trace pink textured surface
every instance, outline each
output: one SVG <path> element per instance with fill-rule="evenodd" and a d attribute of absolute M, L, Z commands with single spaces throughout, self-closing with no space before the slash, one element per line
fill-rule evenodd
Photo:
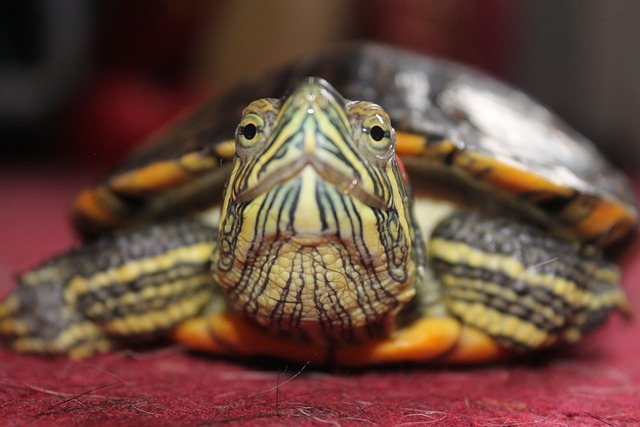
<path fill-rule="evenodd" d="M 175 347 L 134 354 L 125 352 L 102 356 L 79 362 L 19 355 L 0 349 L 0 425 L 200 425 L 204 424 L 263 425 L 468 425 L 475 426 L 520 425 L 632 426 L 640 424 L 640 322 L 614 318 L 608 325 L 572 349 L 542 355 L 533 361 L 504 365 L 463 369 L 432 369 L 421 367 L 399 367 L 358 371 L 317 371 L 284 363 L 257 366 L 249 362 L 217 360 L 191 354 Z M 5 167 L 0 169 L 0 295 L 12 287 L 11 275 L 73 242 L 73 237 L 65 221 L 66 210 L 70 197 L 94 175 L 94 171 L 75 171 L 62 167 L 31 168 Z M 625 259 L 625 281 L 633 306 L 640 307 L 640 251 L 637 245 Z"/>

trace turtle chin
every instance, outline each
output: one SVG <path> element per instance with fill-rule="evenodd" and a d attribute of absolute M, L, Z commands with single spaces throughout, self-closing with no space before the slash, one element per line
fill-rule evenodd
<path fill-rule="evenodd" d="M 216 271 L 216 278 L 227 293 L 232 308 L 243 313 L 261 325 L 282 334 L 322 342 L 337 342 L 357 340 L 379 336 L 386 332 L 386 327 L 404 304 L 413 297 L 414 291 L 411 281 L 400 283 L 390 276 L 381 257 L 367 256 L 362 258 L 353 244 L 333 237 L 313 234 L 293 235 L 284 233 L 277 237 L 254 243 L 255 250 L 249 250 L 243 259 L 228 272 Z"/>
<path fill-rule="evenodd" d="M 299 175 L 248 202 L 236 206 L 236 223 L 230 226 L 222 224 L 218 249 L 214 254 L 213 267 L 216 279 L 228 295 L 230 306 L 263 326 L 287 335 L 316 339 L 320 342 L 335 342 L 374 337 L 383 333 L 393 317 L 414 294 L 413 285 L 415 266 L 411 259 L 410 243 L 403 239 L 404 234 L 390 231 L 397 222 L 324 180 L 311 168 L 304 168 Z M 225 240 L 224 228 L 237 232 L 235 240 Z"/>

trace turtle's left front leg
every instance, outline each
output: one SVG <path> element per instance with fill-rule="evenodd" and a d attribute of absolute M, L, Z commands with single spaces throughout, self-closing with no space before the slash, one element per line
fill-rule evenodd
<path fill-rule="evenodd" d="M 104 237 L 70 252 L 54 258 L 20 277 L 18 286 L 0 305 L 0 341 L 16 351 L 46 354 L 64 354 L 76 359 L 109 350 L 125 342 L 158 338 L 177 324 L 198 314 L 212 300 L 215 290 L 209 264 L 216 230 L 197 219 L 180 219 Z"/>
<path fill-rule="evenodd" d="M 512 219 L 487 218 L 471 213 L 458 212 L 440 222 L 433 231 L 427 244 L 428 272 L 418 297 L 425 300 L 418 311 L 422 316 L 394 331 L 389 337 L 371 342 L 342 348 L 337 354 L 337 360 L 343 365 L 360 365 L 410 361 L 449 364 L 488 362 L 515 356 L 563 342 L 575 342 L 585 333 L 603 323 L 612 311 L 618 309 L 624 314 L 629 312 L 626 296 L 619 285 L 620 277 L 617 267 L 605 259 L 597 248 L 561 239 Z"/>
<path fill-rule="evenodd" d="M 465 325 L 486 333 L 506 348 L 525 351 L 543 348 L 561 342 L 575 342 L 586 332 L 602 324 L 613 310 L 618 309 L 624 313 L 629 310 L 625 294 L 619 285 L 620 275 L 617 267 L 603 258 L 600 249 L 554 237 L 540 230 L 508 218 L 484 218 L 475 214 L 460 212 L 441 222 L 433 232 L 428 245 L 430 264 L 442 285 L 444 306 Z"/>

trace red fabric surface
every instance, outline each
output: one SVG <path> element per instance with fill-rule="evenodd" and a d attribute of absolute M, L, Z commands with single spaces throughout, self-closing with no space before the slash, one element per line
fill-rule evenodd
<path fill-rule="evenodd" d="M 410 366 L 354 371 L 319 371 L 283 363 L 258 366 L 251 362 L 219 360 L 191 354 L 175 347 L 139 353 L 121 352 L 79 362 L 19 355 L 0 349 L 0 425 L 197 425 L 208 424 L 259 425 L 469 425 L 473 426 L 528 425 L 632 426 L 640 424 L 640 359 L 640 322 L 623 320 L 616 316 L 605 328 L 593 334 L 575 348 L 541 355 L 532 361 L 476 368 L 438 369 Z M 65 220 L 66 208 L 71 197 L 96 171 L 76 171 L 60 166 L 24 168 L 6 166 L 0 168 L 0 293 L 4 295 L 13 285 L 11 275 L 74 242 Z M 625 260 L 625 281 L 633 306 L 640 307 L 640 250 L 637 243 Z"/>

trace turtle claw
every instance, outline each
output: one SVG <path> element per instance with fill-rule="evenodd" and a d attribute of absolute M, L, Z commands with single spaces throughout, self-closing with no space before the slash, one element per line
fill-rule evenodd
<path fill-rule="evenodd" d="M 309 362 L 314 365 L 327 365 L 327 346 L 311 344 L 307 342 L 296 340 L 291 340 L 274 335 L 240 315 L 225 312 L 191 319 L 178 326 L 173 332 L 173 338 L 185 346 L 194 350 L 227 357 L 243 357 L 247 358 L 264 357 L 271 357 L 303 362 Z"/>
<path fill-rule="evenodd" d="M 410 325 L 396 331 L 386 338 L 364 344 L 344 347 L 336 351 L 335 360 L 338 365 L 349 366 L 363 366 L 396 363 L 423 363 L 440 365 L 484 363 L 507 358 L 509 354 L 497 341 L 479 330 L 462 325 L 459 321 L 452 317 L 424 317 Z"/>
<path fill-rule="evenodd" d="M 342 346 L 331 346 L 293 340 L 282 337 L 275 336 L 241 316 L 228 313 L 222 313 L 190 320 L 174 329 L 174 339 L 193 350 L 230 357 L 270 357 L 295 361 L 320 366 L 332 365 L 350 367 L 359 367 L 398 363 L 424 363 L 447 364 L 480 363 L 508 357 L 509 353 L 489 336 L 475 329 L 463 326 L 456 319 L 449 317 L 425 317 L 404 328 L 398 329 L 388 337 L 365 343 Z"/>

